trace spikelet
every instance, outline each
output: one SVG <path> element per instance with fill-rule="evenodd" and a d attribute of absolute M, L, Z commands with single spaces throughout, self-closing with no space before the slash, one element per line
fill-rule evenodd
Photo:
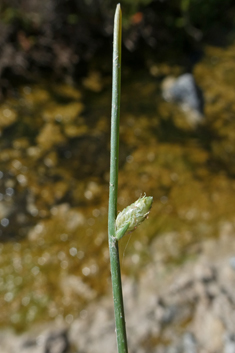
<path fill-rule="evenodd" d="M 134 203 L 129 206 L 119 213 L 116 219 L 116 237 L 118 240 L 122 238 L 127 232 L 130 232 L 134 230 L 139 224 L 143 222 L 148 215 L 150 211 L 152 205 L 153 199 L 153 197 L 149 197 L 143 196 L 145 197 L 140 198 Z"/>

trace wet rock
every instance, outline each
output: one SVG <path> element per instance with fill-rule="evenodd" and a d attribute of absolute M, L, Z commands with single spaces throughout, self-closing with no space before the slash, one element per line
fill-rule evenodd
<path fill-rule="evenodd" d="M 50 167 L 55 167 L 57 165 L 58 161 L 58 157 L 56 153 L 54 152 L 56 151 L 51 151 L 53 152 L 48 153 L 46 157 L 44 159 L 44 163 L 47 167 L 52 168 Z"/>
<path fill-rule="evenodd" d="M 55 124 L 51 123 L 46 123 L 42 129 L 37 137 L 37 141 L 43 150 L 49 150 L 54 146 L 60 145 L 64 143 L 65 143 L 65 138 L 61 132 L 61 131 L 60 127 Z"/>
<path fill-rule="evenodd" d="M 79 137 L 77 136 L 82 136 L 88 133 L 88 128 L 85 124 L 80 126 L 78 126 L 75 124 L 74 124 L 65 125 L 65 126 L 64 130 L 67 137 L 68 136 L 70 138 Z"/>
<path fill-rule="evenodd" d="M 193 124 L 199 123 L 203 121 L 204 101 L 202 92 L 200 88 L 198 87 L 192 74 L 187 73 L 180 76 L 176 79 L 173 77 L 168 77 L 163 81 L 162 86 L 162 90 L 163 98 L 168 101 L 177 103 L 186 113 L 187 120 Z"/>
<path fill-rule="evenodd" d="M 74 122 L 75 120 L 81 113 L 84 109 L 84 105 L 82 103 L 78 102 L 71 102 L 73 103 L 66 104 L 62 104 L 54 103 L 48 106 L 43 115 L 44 120 L 48 122 L 52 122 L 57 121 L 62 123 L 63 124 L 68 124 Z"/>
<path fill-rule="evenodd" d="M 100 73 L 95 71 L 91 72 L 90 72 L 88 77 L 86 77 L 83 81 L 83 85 L 88 89 L 95 92 L 100 92 L 102 90 L 103 86 Z"/>
<path fill-rule="evenodd" d="M 83 282 L 81 278 L 73 275 L 71 275 L 65 277 L 61 279 L 61 288 L 63 292 L 65 297 L 67 297 L 70 302 L 71 298 L 74 293 L 85 299 L 91 300 L 95 298 L 96 294 L 95 290 L 92 290 L 87 284 Z"/>
<path fill-rule="evenodd" d="M 45 224 L 44 226 L 43 222 L 39 222 L 37 225 L 32 228 L 31 229 L 29 232 L 28 236 L 31 241 L 38 241 L 41 236 L 45 231 Z"/>
<path fill-rule="evenodd" d="M 17 120 L 17 115 L 15 111 L 6 105 L 2 105 L 0 108 L 0 132 L 1 130 L 1 129 L 11 125 Z"/>
<path fill-rule="evenodd" d="M 1 199 L 0 208 L 0 220 L 2 220 L 4 218 L 8 217 L 8 216 L 11 212 L 13 208 L 12 205 L 9 204 L 9 202 L 3 201 Z"/>
<path fill-rule="evenodd" d="M 89 200 L 90 200 L 98 196 L 102 193 L 102 189 L 100 185 L 97 185 L 99 184 L 93 181 L 90 181 L 87 185 L 86 189 L 84 193 L 85 198 Z"/>
<path fill-rule="evenodd" d="M 85 224 L 85 218 L 78 208 L 71 208 L 68 203 L 64 203 L 57 206 L 52 207 L 51 210 L 52 218 L 48 221 L 41 221 L 29 231 L 29 241 L 37 241 L 43 237 L 47 237 L 51 232 L 51 225 L 56 224 L 65 230 L 69 231 L 73 231 Z"/>

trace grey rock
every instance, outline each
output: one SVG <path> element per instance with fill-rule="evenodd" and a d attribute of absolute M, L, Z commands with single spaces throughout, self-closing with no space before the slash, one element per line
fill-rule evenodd
<path fill-rule="evenodd" d="M 235 270 L 235 256 L 234 256 L 229 259 L 229 263 L 232 269 Z"/>
<path fill-rule="evenodd" d="M 189 332 L 188 332 L 184 334 L 183 339 L 183 352 L 186 353 L 196 353 L 198 352 L 197 348 L 197 344 L 195 338 L 193 334 Z"/>
<path fill-rule="evenodd" d="M 235 335 L 233 334 L 228 334 L 225 336 L 225 340 L 224 349 L 223 353 L 235 353 Z"/>
<path fill-rule="evenodd" d="M 167 350 L 166 352 L 169 353 L 180 353 L 180 348 L 174 346 L 170 346 Z"/>
<path fill-rule="evenodd" d="M 159 258 L 153 258 L 153 262 L 141 271 L 139 282 L 124 276 L 123 283 L 123 290 L 125 302 L 126 320 L 129 349 L 130 353 L 200 353 L 204 352 L 223 353 L 235 353 L 235 317 L 234 313 L 235 301 L 234 289 L 235 285 L 235 272 L 229 264 L 229 260 L 235 252 L 234 235 L 228 236 L 223 240 L 217 239 L 214 243 L 206 241 L 207 246 L 202 247 L 202 252 L 195 261 L 188 262 L 169 272 L 161 266 Z M 117 349 L 114 324 L 112 295 L 110 295 L 92 303 L 81 312 L 68 328 L 61 324 L 56 326 L 53 322 L 43 328 L 34 330 L 19 336 L 9 331 L 0 331 L 0 353 L 70 353 L 69 344 L 78 353 L 98 353 L 103 352 L 116 353 Z"/>
<path fill-rule="evenodd" d="M 186 111 L 188 119 L 192 122 L 203 122 L 204 107 L 204 103 L 203 92 L 196 83 L 194 78 L 192 74 L 187 73 L 180 76 L 176 79 L 172 77 L 168 77 L 163 81 L 162 86 L 162 90 L 163 98 L 168 101 L 176 103 L 180 105 L 182 109 Z"/>

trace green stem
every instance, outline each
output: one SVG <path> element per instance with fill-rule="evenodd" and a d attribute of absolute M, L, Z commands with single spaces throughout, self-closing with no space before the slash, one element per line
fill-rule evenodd
<path fill-rule="evenodd" d="M 113 63 L 113 72 L 112 95 L 112 105 L 111 128 L 110 176 L 109 197 L 108 229 L 109 237 L 109 245 L 112 283 L 113 293 L 114 307 L 116 330 L 117 344 L 119 353 L 126 353 L 128 352 L 123 302 L 121 278 L 119 256 L 118 242 L 115 236 L 115 222 L 117 214 L 117 200 L 118 178 L 119 142 L 119 127 L 120 105 L 121 68 L 121 43 L 122 17 L 120 5 L 119 3 L 116 9 L 114 23 Z"/>

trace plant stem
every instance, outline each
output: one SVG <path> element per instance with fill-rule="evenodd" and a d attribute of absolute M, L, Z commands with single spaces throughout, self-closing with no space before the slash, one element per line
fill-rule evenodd
<path fill-rule="evenodd" d="M 108 230 L 109 236 L 109 248 L 110 254 L 111 274 L 113 293 L 114 307 L 116 330 L 116 334 L 118 349 L 118 353 L 126 353 L 128 352 L 123 302 L 121 278 L 119 256 L 118 242 L 115 236 L 115 222 L 117 214 L 117 201 L 118 179 L 119 143 L 119 127 L 120 105 L 121 68 L 121 31 L 122 17 L 120 5 L 119 3 L 116 9 L 114 21 L 114 32 L 113 55 L 113 71 L 112 94 L 112 105 L 111 128 L 110 177 L 109 196 Z"/>

